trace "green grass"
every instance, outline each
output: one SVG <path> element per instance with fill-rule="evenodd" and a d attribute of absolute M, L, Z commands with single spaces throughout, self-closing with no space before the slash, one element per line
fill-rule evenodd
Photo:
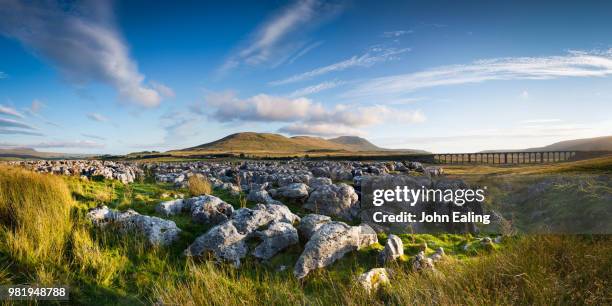
<path fill-rule="evenodd" d="M 239 269 L 205 260 L 191 261 L 182 256 L 182 251 L 199 235 L 207 230 L 206 226 L 193 224 L 187 215 L 171 217 L 183 231 L 179 241 L 167 248 L 148 246 L 140 237 L 133 235 L 120 235 L 112 231 L 95 229 L 84 217 L 88 208 L 103 205 L 123 210 L 131 207 L 142 214 L 155 215 L 154 205 L 177 195 L 188 195 L 188 190 L 178 189 L 171 185 L 147 182 L 124 185 L 115 181 L 83 181 L 77 178 L 36 174 L 22 170 L 0 168 L 0 234 L 11 239 L 0 239 L 0 283 L 52 283 L 70 285 L 72 303 L 89 305 L 150 304 L 160 301 L 170 305 L 206 305 L 297 304 L 320 305 L 447 304 L 609 304 L 612 273 L 612 236 L 522 236 L 508 237 L 493 249 L 482 246 L 476 236 L 443 234 L 435 235 L 399 235 L 404 242 L 406 257 L 388 266 L 394 273 L 391 285 L 372 295 L 368 294 L 356 284 L 355 280 L 359 274 L 377 266 L 376 257 L 387 238 L 383 233 L 379 237 L 379 243 L 358 252 L 353 252 L 326 269 L 315 271 L 302 282 L 292 276 L 293 265 L 301 253 L 303 245 L 293 246 L 269 261 L 260 263 L 249 256 Z M 449 256 L 436 266 L 437 272 L 415 273 L 411 271 L 409 258 L 417 253 L 426 244 L 426 253 L 431 254 L 441 245 Z M 215 189 L 213 193 L 238 208 L 240 198 Z M 504 196 L 503 189 L 499 189 L 498 199 Z M 34 241 L 43 247 L 34 249 Z M 287 270 L 279 271 L 283 265 Z"/>

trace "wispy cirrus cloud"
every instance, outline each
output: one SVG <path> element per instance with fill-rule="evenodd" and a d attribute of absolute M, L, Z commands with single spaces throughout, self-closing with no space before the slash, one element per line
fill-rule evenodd
<path fill-rule="evenodd" d="M 331 16 L 335 15 L 341 10 L 341 6 L 316 0 L 299 0 L 286 7 L 271 17 L 258 27 L 244 45 L 231 55 L 225 62 L 219 70 L 220 73 L 224 73 L 230 70 L 246 64 L 252 66 L 258 65 L 281 59 L 286 59 L 297 50 L 303 47 L 304 43 L 296 42 L 296 38 Z M 313 48 L 311 44 L 298 52 L 297 58 L 300 52 L 306 53 Z"/>
<path fill-rule="evenodd" d="M 302 88 L 296 90 L 290 94 L 290 97 L 297 97 L 306 96 L 337 87 L 342 85 L 346 83 L 345 82 L 337 80 L 333 80 L 335 81 L 328 81 L 324 82 L 314 85 Z"/>
<path fill-rule="evenodd" d="M 323 44 L 323 41 L 318 41 L 308 45 L 298 52 L 288 60 L 288 63 L 291 64 L 297 60 L 311 51 L 317 48 Z"/>
<path fill-rule="evenodd" d="M 91 134 L 83 133 L 82 132 L 81 136 L 94 139 L 103 141 L 107 139 L 106 138 L 99 136 Z"/>
<path fill-rule="evenodd" d="M 101 114 L 97 113 L 88 113 L 86 116 L 90 119 L 94 121 L 101 122 L 105 122 L 109 121 L 109 118 Z"/>
<path fill-rule="evenodd" d="M 9 135 L 19 135 L 38 136 L 43 136 L 45 135 L 39 132 L 28 130 L 23 130 L 11 128 L 0 127 L 0 134 Z"/>
<path fill-rule="evenodd" d="M 82 149 L 87 148 L 104 148 L 105 146 L 104 144 L 93 141 L 87 140 L 80 140 L 76 141 L 57 141 L 43 142 L 25 145 L 25 146 L 35 148 L 78 148 Z"/>
<path fill-rule="evenodd" d="M 376 96 L 409 93 L 420 89 L 433 87 L 474 83 L 496 80 L 518 80 L 522 79 L 535 80 L 541 80 L 571 77 L 602 77 L 612 75 L 612 49 L 604 51 L 570 51 L 566 55 L 538 57 L 513 57 L 478 60 L 469 64 L 444 66 L 417 72 L 378 78 L 365 81 L 345 94 L 346 97 L 367 96 Z"/>
<path fill-rule="evenodd" d="M 405 35 L 410 34 L 414 32 L 413 30 L 396 30 L 394 31 L 385 31 L 382 36 L 386 38 L 396 38 Z"/>
<path fill-rule="evenodd" d="M 5 0 L 0 7 L 0 33 L 18 40 L 35 54 L 49 61 L 74 83 L 83 84 L 92 81 L 102 82 L 112 86 L 123 100 L 147 107 L 154 107 L 160 103 L 162 96 L 157 90 L 144 84 L 145 77 L 138 69 L 135 61 L 129 55 L 127 47 L 113 22 L 112 8 L 109 1 L 64 2 L 44 1 L 30 3 L 16 0 Z"/>
<path fill-rule="evenodd" d="M 369 67 L 377 63 L 397 59 L 399 55 L 410 51 L 410 48 L 404 48 L 400 49 L 394 48 L 389 48 L 373 47 L 365 53 L 359 56 L 354 56 L 348 59 L 325 66 L 321 67 L 280 80 L 270 82 L 270 85 L 276 86 L 281 85 L 298 82 L 311 79 L 315 77 L 356 67 Z"/>
<path fill-rule="evenodd" d="M 34 127 L 24 122 L 19 121 L 7 118 L 4 118 L 0 117 L 0 127 L 18 128 L 22 129 L 33 130 L 37 130 Z"/>
<path fill-rule="evenodd" d="M 3 79 L 8 77 L 8 75 L 4 72 L 0 71 L 0 79 Z"/>
<path fill-rule="evenodd" d="M 0 104 L 0 114 L 7 115 L 23 119 L 24 117 L 24 115 L 17 111 L 15 108 L 7 106 Z"/>

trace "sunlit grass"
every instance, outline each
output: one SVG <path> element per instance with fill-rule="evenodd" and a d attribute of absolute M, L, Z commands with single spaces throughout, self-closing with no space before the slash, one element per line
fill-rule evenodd
<path fill-rule="evenodd" d="M 182 250 L 208 227 L 191 222 L 189 214 L 170 217 L 184 230 L 178 242 L 166 248 L 150 246 L 137 235 L 122 235 L 111 230 L 95 229 L 84 217 L 88 208 L 103 205 L 119 209 L 131 208 L 143 214 L 155 215 L 154 206 L 161 201 L 189 194 L 189 190 L 177 188 L 169 184 L 137 183 L 127 185 L 114 181 L 84 181 L 77 178 L 36 174 L 23 170 L 1 167 L 0 172 L 0 228 L 3 236 L 0 242 L 0 283 L 57 283 L 71 286 L 71 298 L 73 304 L 131 304 L 204 305 L 299 304 L 304 305 L 473 304 L 479 305 L 500 304 L 506 305 L 543 304 L 609 304 L 612 255 L 612 238 L 608 236 L 526 236 L 508 237 L 493 249 L 482 247 L 475 236 L 446 234 L 432 235 L 401 235 L 406 255 L 400 261 L 387 265 L 393 272 L 391 285 L 373 294 L 367 294 L 355 281 L 359 274 L 379 265 L 376 258 L 386 239 L 386 235 L 379 235 L 380 244 L 349 254 L 326 269 L 314 271 L 302 282 L 292 276 L 293 265 L 301 253 L 303 244 L 291 247 L 268 262 L 260 262 L 247 257 L 240 269 L 208 260 L 192 261 L 182 256 Z M 410 259 L 425 245 L 430 255 L 438 247 L 443 247 L 448 255 L 445 260 L 435 265 L 437 272 L 416 273 L 411 271 Z M 247 205 L 225 191 L 215 190 L 211 192 L 238 208 Z M 584 183 L 584 193 L 576 193 L 583 198 L 586 194 L 606 192 L 601 185 Z M 503 188 L 498 188 L 494 199 L 504 197 Z M 572 190 L 558 190 L 566 195 Z"/>

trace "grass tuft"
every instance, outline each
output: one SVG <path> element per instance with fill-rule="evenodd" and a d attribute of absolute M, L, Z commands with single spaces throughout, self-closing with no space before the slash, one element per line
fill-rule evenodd
<path fill-rule="evenodd" d="M 45 264 L 57 264 L 62 260 L 73 224 L 70 217 L 70 212 L 73 202 L 68 187 L 60 177 L 35 173 L 21 169 L 0 166 L 0 242 L 2 249 L 8 250 L 10 257 L 22 264 L 30 266 L 39 266 Z"/>
<path fill-rule="evenodd" d="M 212 187 L 211 183 L 208 179 L 195 175 L 194 175 L 189 178 L 188 183 L 189 191 L 193 196 L 197 196 L 209 194 L 212 194 Z"/>

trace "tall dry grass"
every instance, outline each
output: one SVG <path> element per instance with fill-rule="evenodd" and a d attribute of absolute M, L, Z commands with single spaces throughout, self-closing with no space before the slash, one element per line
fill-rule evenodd
<path fill-rule="evenodd" d="M 194 196 L 198 196 L 208 194 L 212 194 L 212 185 L 210 181 L 206 178 L 201 177 L 196 175 L 192 175 L 188 180 L 188 184 L 189 192 Z"/>
<path fill-rule="evenodd" d="M 289 272 L 259 271 L 247 273 L 225 266 L 217 266 L 211 263 L 189 264 L 186 270 L 187 277 L 183 279 L 164 277 L 160 279 L 154 291 L 156 300 L 169 305 L 249 305 L 254 304 L 315 305 L 523 305 L 591 304 L 596 305 L 610 304 L 609 288 L 612 272 L 610 268 L 612 245 L 610 236 L 589 237 L 579 236 L 527 236 L 519 239 L 510 248 L 485 256 L 462 260 L 449 257 L 436 265 L 436 271 L 421 273 L 412 272 L 408 263 L 393 264 L 389 267 L 393 272 L 392 283 L 375 294 L 369 294 L 355 281 L 359 273 L 348 276 L 348 281 L 339 277 L 333 266 L 325 271 L 317 272 L 315 277 L 310 276 L 302 283 L 296 281 Z M 343 271 L 351 275 L 355 271 Z"/>
<path fill-rule="evenodd" d="M 0 244 L 5 244 L 1 248 L 8 250 L 10 257 L 26 265 L 36 265 L 53 263 L 57 264 L 61 261 L 64 255 L 72 226 L 70 211 L 73 201 L 66 185 L 62 179 L 55 176 L 39 174 L 20 169 L 0 166 Z"/>

